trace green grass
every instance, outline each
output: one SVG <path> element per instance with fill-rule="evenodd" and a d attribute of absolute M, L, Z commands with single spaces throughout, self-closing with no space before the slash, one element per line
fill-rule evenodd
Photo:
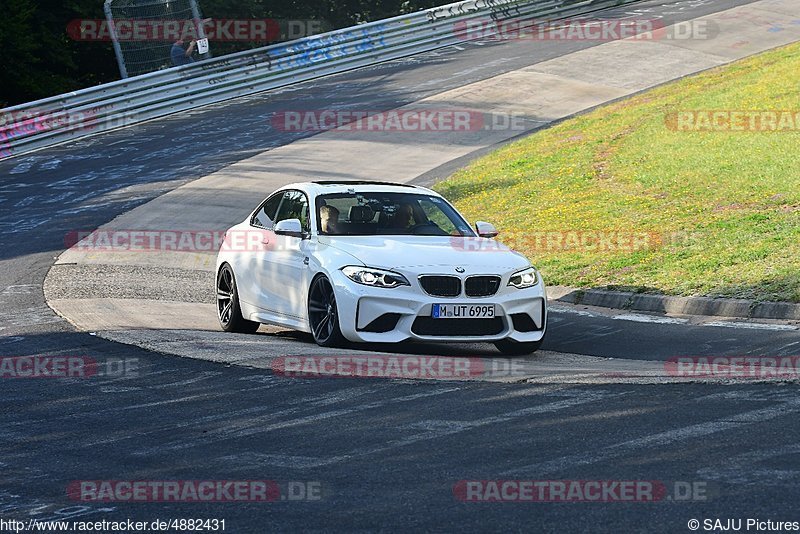
<path fill-rule="evenodd" d="M 653 293 L 718 296 L 800 302 L 800 132 L 684 132 L 668 128 L 664 117 L 670 113 L 695 110 L 800 110 L 800 45 L 795 44 L 654 89 L 564 122 L 509 145 L 471 164 L 436 187 L 471 220 L 488 220 L 500 228 L 501 238 L 528 256 L 540 268 L 547 284 L 624 289 Z M 556 250 L 536 244 L 535 232 L 645 232 L 678 236 L 659 245 L 633 251 Z"/>

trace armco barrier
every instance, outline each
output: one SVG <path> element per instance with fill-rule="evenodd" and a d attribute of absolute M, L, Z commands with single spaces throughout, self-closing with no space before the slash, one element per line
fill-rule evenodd
<path fill-rule="evenodd" d="M 428 51 L 464 41 L 463 26 L 469 20 L 490 18 L 495 20 L 544 18 L 555 19 L 577 15 L 642 0 L 468 0 L 418 12 L 208 60 L 125 79 L 0 110 L 0 160 L 56 144 L 170 114 L 319 77 Z"/>

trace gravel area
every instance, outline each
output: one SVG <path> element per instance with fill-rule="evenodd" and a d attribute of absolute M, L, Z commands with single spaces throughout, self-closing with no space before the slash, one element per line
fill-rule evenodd
<path fill-rule="evenodd" d="M 214 303 L 214 276 L 213 272 L 157 267 L 110 265 L 54 265 L 46 279 L 44 290 L 47 299 L 88 298 L 116 298 L 165 300 L 185 302 Z"/>

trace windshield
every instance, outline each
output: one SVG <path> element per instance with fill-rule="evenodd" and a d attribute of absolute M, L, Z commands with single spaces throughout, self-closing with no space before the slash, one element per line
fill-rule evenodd
<path fill-rule="evenodd" d="M 339 193 L 318 196 L 316 202 L 316 211 L 319 233 L 323 235 L 404 235 L 471 236 L 475 235 L 466 221 L 441 197 L 421 194 L 361 192 L 359 193 Z"/>

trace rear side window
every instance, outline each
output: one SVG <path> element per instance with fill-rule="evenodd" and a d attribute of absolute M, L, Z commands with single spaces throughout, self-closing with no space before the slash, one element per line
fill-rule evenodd
<path fill-rule="evenodd" d="M 285 193 L 281 192 L 273 195 L 266 200 L 255 214 L 251 220 L 251 225 L 254 226 L 267 229 L 272 229 L 275 222 L 275 218 L 279 205 Z"/>

